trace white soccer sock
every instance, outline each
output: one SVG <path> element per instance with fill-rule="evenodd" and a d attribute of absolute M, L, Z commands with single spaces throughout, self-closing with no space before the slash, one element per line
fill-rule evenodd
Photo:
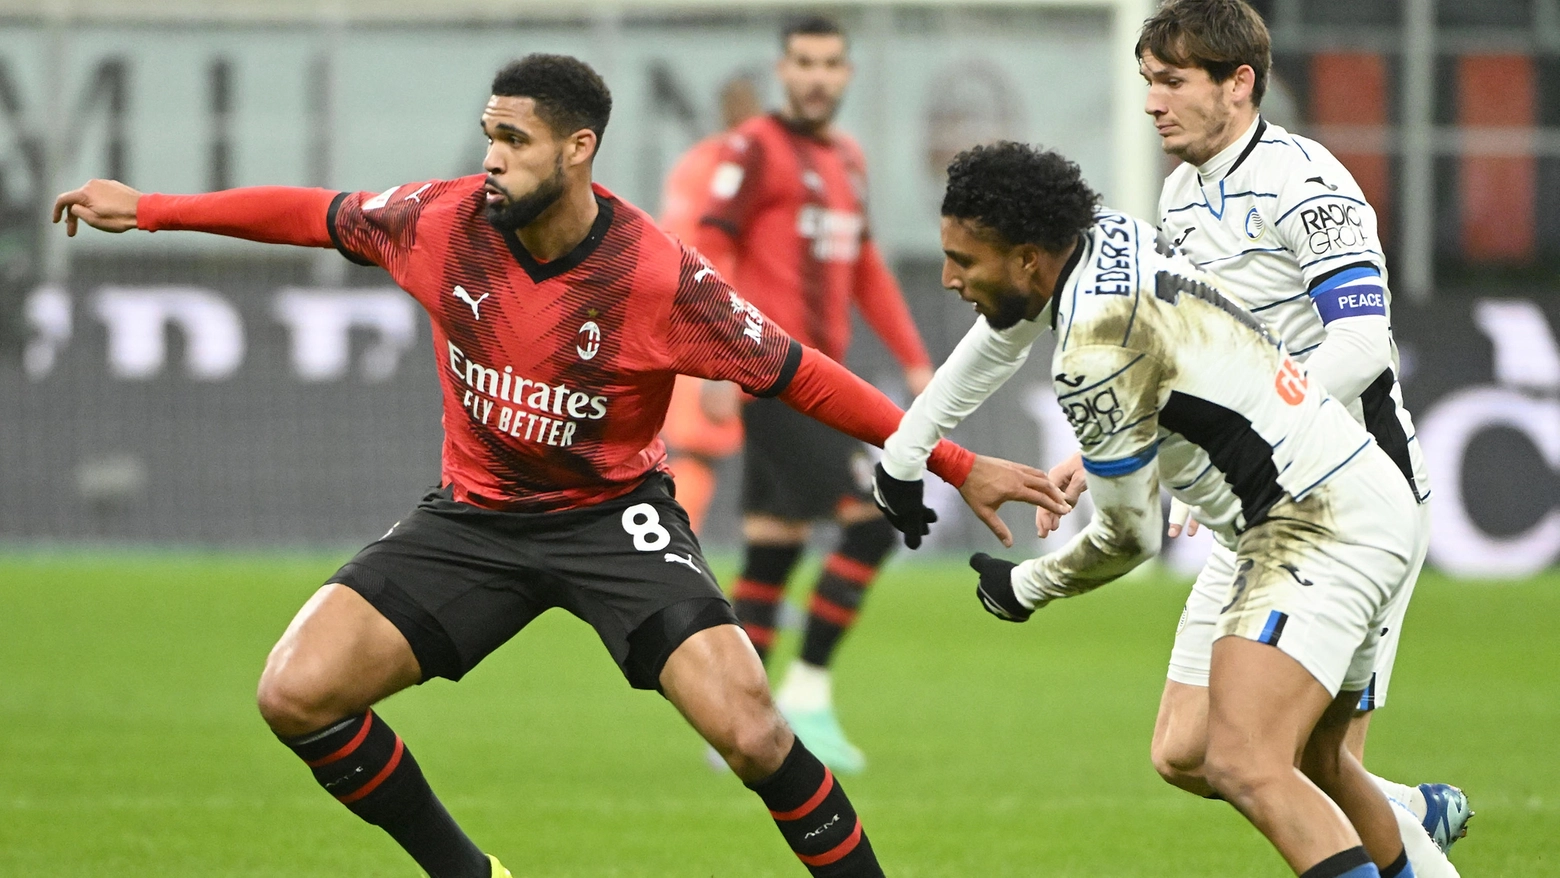
<path fill-rule="evenodd" d="M 776 702 L 787 709 L 802 712 L 809 712 L 829 709 L 832 705 L 832 675 L 827 668 L 810 664 L 799 659 L 793 661 L 789 667 L 782 685 L 776 697 Z"/>
<path fill-rule="evenodd" d="M 1416 787 L 1397 783 L 1371 774 L 1372 779 L 1386 797 L 1403 805 L 1419 819 L 1423 821 L 1426 815 L 1428 807 L 1423 793 Z"/>
<path fill-rule="evenodd" d="M 1389 797 L 1389 804 L 1396 820 L 1408 859 L 1416 878 L 1460 878 L 1459 874 L 1443 852 L 1437 847 L 1416 816 L 1405 805 Z M 1382 781 L 1378 778 L 1378 783 L 1391 783 Z"/>

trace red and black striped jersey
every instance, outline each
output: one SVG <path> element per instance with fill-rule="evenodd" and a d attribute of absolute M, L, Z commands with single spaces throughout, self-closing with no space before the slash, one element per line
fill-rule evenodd
<path fill-rule="evenodd" d="M 590 505 L 628 493 L 665 461 L 665 448 L 658 437 L 677 373 L 736 382 L 751 394 L 769 395 L 782 389 L 796 370 L 802 347 L 737 293 L 697 252 L 664 233 L 642 211 L 598 185 L 593 188 L 600 212 L 588 236 L 568 254 L 551 262 L 537 263 L 512 231 L 503 233 L 487 221 L 484 208 L 484 176 L 404 184 L 382 193 L 342 193 L 331 202 L 327 226 L 334 244 L 352 260 L 381 266 L 424 307 L 431 319 L 443 408 L 443 481 L 454 486 L 456 499 L 484 507 L 524 512 L 548 512 Z"/>
<path fill-rule="evenodd" d="M 796 129 L 775 114 L 751 118 L 727 135 L 709 184 L 708 200 L 695 245 L 735 283 L 737 289 L 793 336 L 836 360 L 844 361 L 851 332 L 850 307 L 852 300 L 897 360 L 906 368 L 931 364 L 899 287 L 871 237 L 866 218 L 866 173 L 864 156 L 857 142 L 841 131 L 819 135 Z"/>

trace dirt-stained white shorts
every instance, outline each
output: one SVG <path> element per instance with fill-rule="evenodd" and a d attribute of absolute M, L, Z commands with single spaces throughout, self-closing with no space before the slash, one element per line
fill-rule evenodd
<path fill-rule="evenodd" d="M 1272 508 L 1264 522 L 1242 534 L 1236 552 L 1216 544 L 1187 598 L 1168 665 L 1170 681 L 1207 688 L 1213 641 L 1227 634 L 1274 645 L 1295 659 L 1330 692 L 1361 691 L 1360 710 L 1370 710 L 1385 704 L 1404 616 L 1428 546 L 1429 503 L 1416 503 L 1400 472 L 1378 448 L 1364 453 L 1298 504 L 1287 496 Z"/>

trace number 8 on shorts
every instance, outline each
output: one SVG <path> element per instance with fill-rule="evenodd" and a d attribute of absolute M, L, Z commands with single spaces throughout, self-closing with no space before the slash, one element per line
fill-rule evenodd
<path fill-rule="evenodd" d="M 640 551 L 654 551 L 662 549 L 671 543 L 671 535 L 660 523 L 659 511 L 649 503 L 639 503 L 624 510 L 621 520 L 624 531 L 633 537 L 634 547 Z"/>

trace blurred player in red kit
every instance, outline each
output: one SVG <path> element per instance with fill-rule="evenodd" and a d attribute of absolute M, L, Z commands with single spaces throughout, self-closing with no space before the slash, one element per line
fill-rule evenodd
<path fill-rule="evenodd" d="M 382 266 L 431 317 L 445 428 L 440 487 L 339 570 L 299 611 L 269 656 L 258 687 L 258 709 L 273 731 L 309 767 L 318 783 L 361 818 L 384 829 L 434 878 L 498 878 L 510 874 L 468 838 L 433 793 L 410 750 L 372 707 L 387 696 L 439 676 L 456 681 L 540 614 L 558 606 L 592 625 L 632 687 L 659 690 L 765 803 L 786 841 L 814 876 L 883 875 L 850 801 L 827 769 L 794 736 L 772 705 L 763 668 L 711 575 L 674 493 L 658 434 L 677 372 L 736 382 L 755 396 L 776 396 L 863 440 L 880 443 L 899 424 L 899 408 L 828 358 L 796 342 L 740 297 L 699 255 L 659 230 L 644 213 L 591 181 L 592 164 L 611 109 L 610 93 L 592 68 L 569 56 L 531 55 L 500 70 L 479 123 L 490 143 L 480 175 L 399 185 L 378 194 L 263 186 L 190 196 L 146 195 L 115 181 L 95 181 L 57 198 L 53 216 L 73 235 L 81 221 L 105 231 L 192 229 L 273 243 L 336 248 L 351 261 Z M 1065 506 L 1041 473 L 944 445 L 931 468 L 955 483 L 988 524 L 1004 498 Z"/>
<path fill-rule="evenodd" d="M 872 239 L 867 224 L 865 163 L 859 144 L 832 125 L 852 73 L 844 32 L 829 18 L 811 17 L 791 23 L 781 33 L 783 55 L 775 68 L 786 98 L 781 111 L 750 120 L 729 136 L 712 180 L 709 206 L 699 230 L 697 246 L 739 289 L 786 331 L 839 361 L 844 359 L 849 342 L 852 301 L 902 366 L 911 395 L 921 392 L 933 369 L 899 288 Z M 744 566 L 732 592 L 737 614 L 762 656 L 773 641 L 782 593 L 816 520 L 832 518 L 841 528 L 839 543 L 827 557 L 813 593 L 799 658 L 790 666 L 776 701 L 798 734 L 835 771 L 852 774 L 865 768 L 865 757 L 845 736 L 834 714 L 830 664 L 840 640 L 857 619 L 866 591 L 898 536 L 870 502 L 870 465 L 859 443 L 761 399 L 744 406 Z"/>
<path fill-rule="evenodd" d="M 668 450 L 668 464 L 677 480 L 679 502 L 687 512 L 695 533 L 702 533 L 702 524 L 716 489 L 715 464 L 740 450 L 743 439 L 742 425 L 732 393 L 702 392 L 710 383 L 692 376 L 678 375 L 662 434 Z M 682 155 L 670 171 L 663 185 L 661 227 L 686 242 L 693 242 L 707 203 L 711 182 L 729 131 L 763 111 L 752 77 L 740 74 L 726 82 L 719 93 L 723 132 L 702 139 Z"/>

